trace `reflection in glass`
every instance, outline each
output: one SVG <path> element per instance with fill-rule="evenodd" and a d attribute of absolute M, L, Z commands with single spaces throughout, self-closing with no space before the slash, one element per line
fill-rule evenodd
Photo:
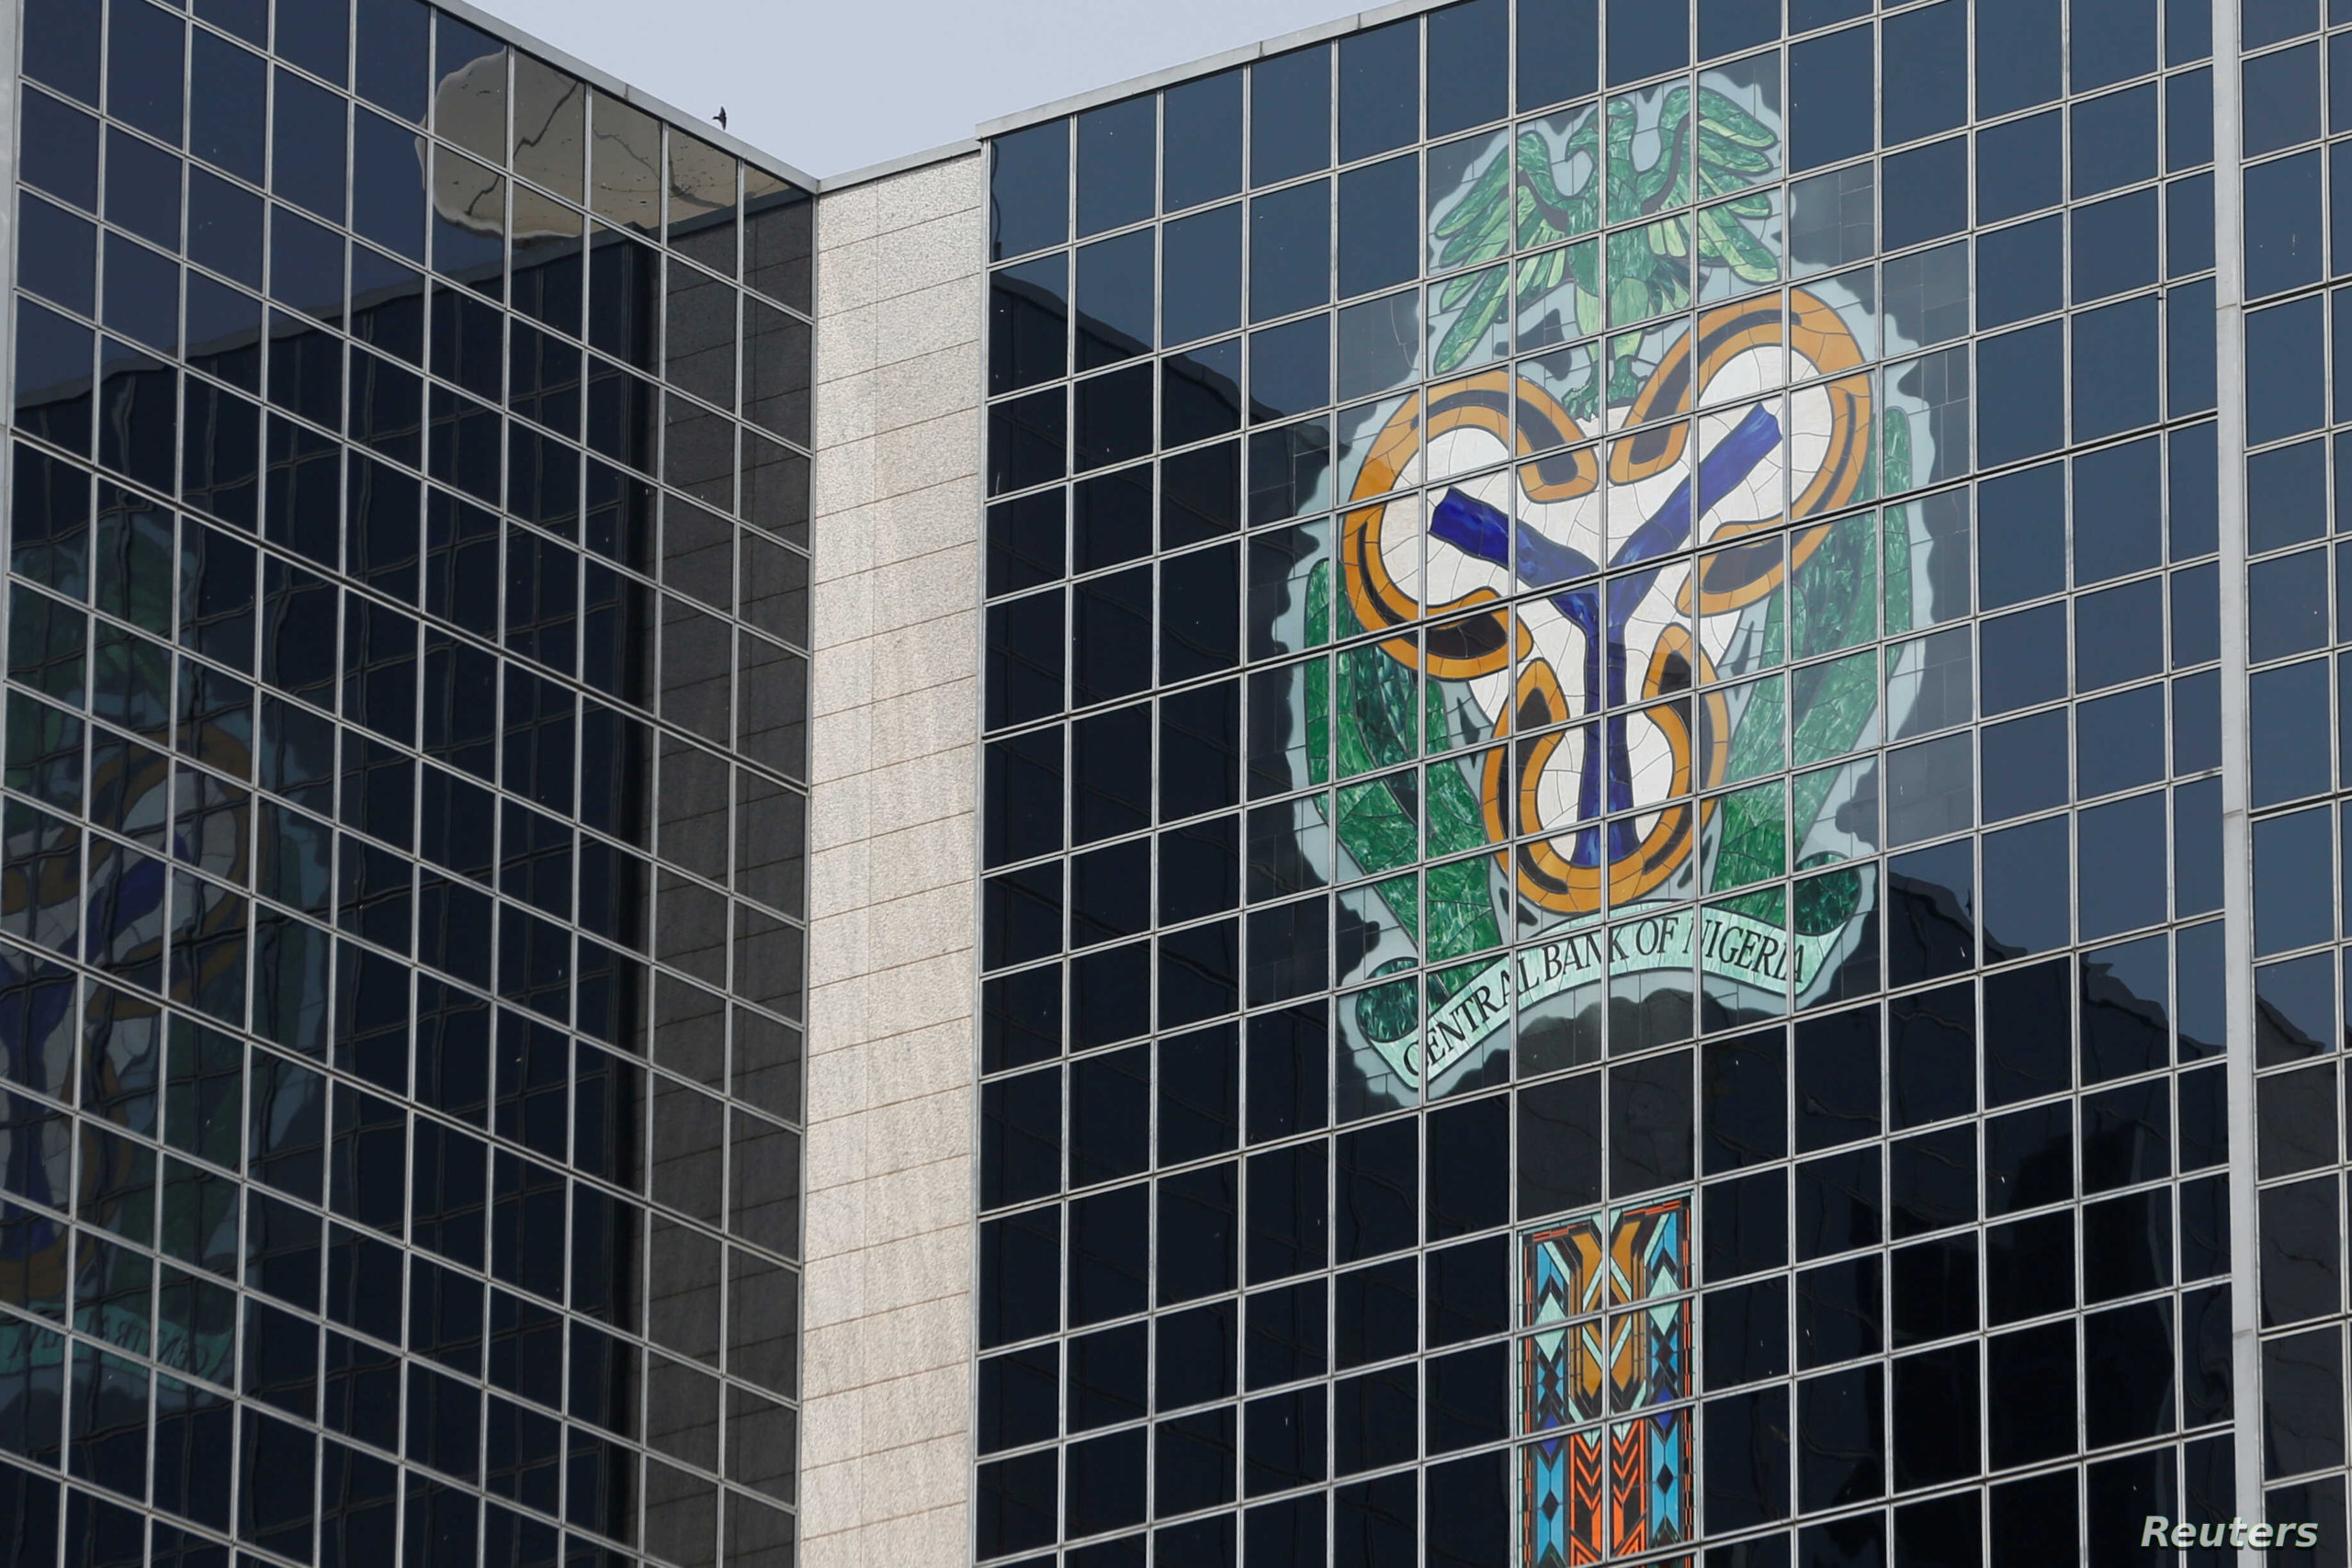
<path fill-rule="evenodd" d="M 1498 265 L 1430 286 L 1428 311 L 1429 372 L 1433 375 L 1444 375 L 1489 363 L 1510 353 L 1509 266 Z"/>
<path fill-rule="evenodd" d="M 736 272 L 734 220 L 738 208 L 736 159 L 698 139 L 680 134 L 672 135 L 666 203 L 671 243 L 684 254 L 731 277 Z"/>
<path fill-rule="evenodd" d="M 515 173 L 570 200 L 582 200 L 587 89 L 576 79 L 524 53 L 516 55 L 514 85 L 514 101 L 512 159 Z"/>
<path fill-rule="evenodd" d="M 650 235 L 658 234 L 662 213 L 661 123 L 609 94 L 599 93 L 594 101 L 591 144 L 590 197 L 593 211 L 609 221 Z"/>
<path fill-rule="evenodd" d="M 1427 269 L 1434 274 L 1507 254 L 1510 247 L 1512 202 L 1501 197 L 1510 183 L 1510 132 L 1505 129 L 1432 148 L 1427 153 Z"/>

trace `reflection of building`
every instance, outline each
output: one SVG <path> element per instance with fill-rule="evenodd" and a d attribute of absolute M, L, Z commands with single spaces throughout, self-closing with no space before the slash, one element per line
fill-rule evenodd
<path fill-rule="evenodd" d="M 2232 1518 L 2298 1525 L 2271 1560 L 2346 1561 L 2344 1010 L 2329 491 L 2335 48 L 2310 8 L 2007 0 L 1871 6 L 1476 0 L 1384 14 L 983 127 L 982 139 L 820 186 L 571 64 L 401 0 L 280 8 L 267 61 L 223 8 L 28 2 L 16 242 L 1 956 L 0 1470 L 26 1562 L 245 1553 L 260 1563 L 976 1562 L 1018 1568 L 1741 1568 L 2222 1562 Z"/>

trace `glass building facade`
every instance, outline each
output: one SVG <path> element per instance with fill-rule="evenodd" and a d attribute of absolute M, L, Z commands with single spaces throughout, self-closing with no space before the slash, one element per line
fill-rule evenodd
<path fill-rule="evenodd" d="M 2307 4 L 2219 8 L 2177 0 L 1478 0 L 1384 21 L 1004 132 L 990 142 L 976 1550 L 982 1562 L 1113 1565 L 1980 1564 L 2220 1562 L 2236 1551 L 2168 1524 L 2256 1517 L 2240 1455 L 2256 1448 L 2271 1518 L 2315 1522 L 2270 1561 L 2343 1562 L 2343 1274 L 2336 985 L 2329 677 L 2327 382 L 2323 192 L 2352 167 L 2316 144 L 2352 101 L 2323 71 L 2352 68 Z M 2232 884 L 2224 716 L 2250 728 L 2263 1078 L 2259 1269 L 2232 1250 Z M 2245 169 L 2245 248 L 2216 214 L 2216 121 L 2243 108 Z M 2261 1393 L 2233 1375 L 2233 1300 L 2260 1278 Z M 2245 320 L 2243 383 L 2219 387 L 2241 263 L 2245 295 L 2302 294 Z"/>
<path fill-rule="evenodd" d="M 0 820 L 0 1541 L 10 1564 L 477 1568 L 968 1562 L 992 1568 L 2211 1568 L 2242 1560 L 2346 1568 L 2352 923 L 2352 4 L 2325 0 L 1472 0 L 1402 6 L 984 127 L 980 141 L 820 183 L 528 41 L 452 0 L 15 0 L 6 313 L 6 684 Z M 888 764 L 953 706 L 952 768 L 897 777 Z M 887 1024 L 830 987 L 908 992 Z"/>
<path fill-rule="evenodd" d="M 9 7 L 14 119 L 5 798 L 0 820 L 0 1559 L 31 1564 L 786 1564 L 795 1559 L 814 191 L 590 74 L 513 46 L 482 17 L 389 0 L 31 0 Z"/>

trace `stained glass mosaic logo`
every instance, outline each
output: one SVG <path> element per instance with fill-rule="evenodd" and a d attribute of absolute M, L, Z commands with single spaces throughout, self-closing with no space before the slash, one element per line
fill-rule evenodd
<path fill-rule="evenodd" d="M 1342 1014 L 1352 1042 L 1409 1085 L 1434 1084 L 1479 1058 L 1532 1010 L 1573 1014 L 1644 987 L 1702 986 L 1726 1009 L 1777 1015 L 1806 1001 L 1861 939 L 1876 889 L 1867 866 L 1788 889 L 1775 878 L 1868 855 L 1875 828 L 1853 833 L 1850 808 L 1877 784 L 1862 765 L 1772 776 L 1873 746 L 1902 725 L 1906 700 L 1873 656 L 1770 675 L 1793 658 L 1865 645 L 1879 635 L 1882 542 L 1890 571 L 1913 553 L 1905 509 L 1852 513 L 1888 489 L 1909 488 L 1915 426 L 1882 414 L 1869 365 L 1876 312 L 1828 283 L 1756 294 L 1782 272 L 1777 118 L 1762 91 L 1714 73 L 1500 133 L 1432 213 L 1434 262 L 1453 267 L 1559 238 L 1563 248 L 1461 274 L 1431 292 L 1430 373 L 1453 378 L 1343 414 L 1334 479 L 1342 516 L 1329 612 L 1340 636 L 1374 639 L 1341 653 L 1306 706 L 1332 713 L 1342 878 L 1379 878 L 1343 897 L 1343 981 L 1395 980 L 1359 992 Z M 1713 205 L 1580 242 L 1600 226 L 1720 197 Z M 1415 757 L 1435 764 L 1360 784 L 1347 779 Z M 1508 365 L 1493 363 L 1510 344 L 1559 348 Z M 1427 967 L 1425 994 L 1404 971 Z"/>

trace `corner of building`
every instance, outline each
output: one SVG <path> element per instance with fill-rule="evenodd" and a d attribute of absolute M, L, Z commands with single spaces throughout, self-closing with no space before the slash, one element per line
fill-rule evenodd
<path fill-rule="evenodd" d="M 810 1016 L 802 1553 L 805 1568 L 889 1562 L 896 1568 L 959 1564 L 968 1559 L 973 1148 L 977 596 L 981 509 L 978 431 L 985 211 L 983 161 L 976 148 L 954 147 L 933 161 L 886 170 L 820 197 L 818 234 Z"/>

